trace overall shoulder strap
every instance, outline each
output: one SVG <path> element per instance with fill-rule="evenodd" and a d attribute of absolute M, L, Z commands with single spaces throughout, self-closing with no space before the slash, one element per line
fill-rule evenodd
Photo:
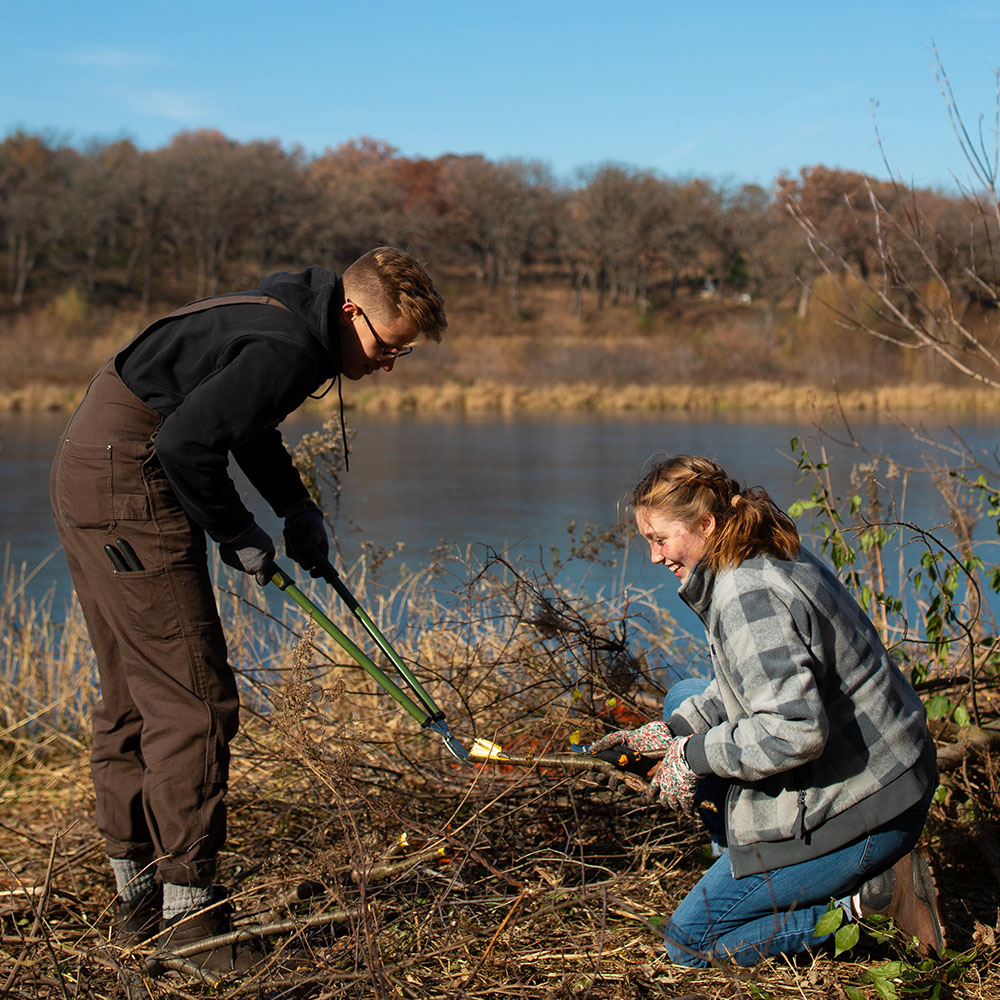
<path fill-rule="evenodd" d="M 135 336 L 114 355 L 116 370 L 118 365 L 145 335 L 168 320 L 221 306 L 245 304 L 270 305 L 292 312 L 290 308 L 271 296 L 252 294 L 233 294 L 198 300 L 191 302 L 168 314 L 161 316 L 138 332 Z"/>
<path fill-rule="evenodd" d="M 262 295 L 233 294 L 203 299 L 188 303 L 176 310 L 160 318 L 157 322 L 190 314 L 221 306 L 245 304 L 270 305 L 291 311 L 288 307 L 278 300 L 270 296 Z"/>

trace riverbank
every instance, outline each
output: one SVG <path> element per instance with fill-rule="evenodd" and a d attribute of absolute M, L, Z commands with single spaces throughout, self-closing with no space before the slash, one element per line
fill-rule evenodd
<path fill-rule="evenodd" d="M 949 415 L 1000 414 L 1000 392 L 971 385 L 948 385 L 936 382 L 843 389 L 813 385 L 789 385 L 774 381 L 752 380 L 707 384 L 629 383 L 618 386 L 589 380 L 548 385 L 516 384 L 489 379 L 425 383 L 377 377 L 373 380 L 344 386 L 345 408 L 359 413 L 588 413 L 724 413 L 736 411 L 809 415 L 843 410 L 847 414 L 886 415 L 912 413 Z M 69 384 L 40 380 L 0 392 L 0 413 L 71 411 L 85 392 L 85 383 Z M 319 414 L 336 408 L 337 393 L 329 393 L 322 401 L 307 402 L 307 409 Z"/>
<path fill-rule="evenodd" d="M 803 320 L 783 311 L 772 329 L 762 307 L 678 297 L 642 318 L 625 305 L 583 309 L 581 316 L 570 313 L 565 293 L 553 288 L 531 288 L 530 311 L 514 318 L 493 298 L 472 284 L 449 295 L 449 330 L 442 343 L 422 345 L 388 372 L 342 386 L 346 408 L 355 412 L 416 413 L 678 412 L 711 414 L 737 411 L 813 415 L 817 410 L 884 415 L 903 413 L 971 414 L 1000 412 L 1000 393 L 962 376 L 931 353 L 899 351 L 865 334 L 836 327 L 828 310 L 815 309 Z M 100 365 L 168 305 L 145 314 L 133 309 L 94 306 L 68 293 L 45 307 L 0 317 L 0 413 L 72 410 Z M 320 414 L 337 407 L 336 391 L 314 406 Z"/>
<path fill-rule="evenodd" d="M 420 386 L 406 388 L 384 385 L 355 394 L 347 405 L 363 412 L 446 412 L 497 413 L 592 412 L 623 413 L 663 412 L 718 413 L 733 412 L 814 414 L 842 409 L 847 413 L 884 415 L 905 412 L 970 414 L 975 413 L 1000 413 L 1000 393 L 971 387 L 945 386 L 937 383 L 844 390 L 806 385 L 790 386 L 775 382 L 753 380 L 712 385 L 629 384 L 618 386 L 589 382 L 556 385 L 545 388 L 513 385 L 481 380 L 466 385 Z"/>

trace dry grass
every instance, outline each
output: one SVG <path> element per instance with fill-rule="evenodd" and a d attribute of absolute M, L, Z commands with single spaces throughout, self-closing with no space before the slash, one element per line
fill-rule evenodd
<path fill-rule="evenodd" d="M 839 396 L 846 411 L 878 412 L 913 410 L 947 412 L 998 411 L 997 395 L 980 389 L 924 356 L 890 351 L 870 337 L 838 327 L 834 315 L 817 305 L 804 322 L 782 312 L 776 333 L 767 336 L 763 308 L 678 296 L 643 318 L 625 303 L 597 310 L 591 302 L 578 318 L 569 312 L 569 292 L 557 286 L 531 286 L 525 297 L 528 311 L 515 318 L 508 314 L 503 296 L 491 297 L 481 288 L 466 281 L 449 294 L 450 328 L 441 345 L 426 345 L 399 364 L 394 372 L 345 388 L 348 405 L 365 410 L 495 412 L 589 410 L 608 412 L 677 410 L 696 411 L 735 410 L 809 412 Z M 102 361 L 151 319 L 174 306 L 164 302 L 150 315 L 92 305 L 69 291 L 36 311 L 0 316 L 0 411 L 62 409 L 73 407 Z"/>
<path fill-rule="evenodd" d="M 7 764 L 0 800 L 0 993 L 13 998 L 310 997 L 437 997 L 617 998 L 681 996 L 827 998 L 853 985 L 874 996 L 865 973 L 891 956 L 912 959 L 900 942 L 863 948 L 856 961 L 817 957 L 763 963 L 753 969 L 684 970 L 665 961 L 653 925 L 676 905 L 703 870 L 702 837 L 685 819 L 613 794 L 584 776 L 461 766 L 356 670 L 342 670 L 343 654 L 290 611 L 284 623 L 259 607 L 260 591 L 225 591 L 219 596 L 244 694 L 244 723 L 236 744 L 230 798 L 230 839 L 220 875 L 235 890 L 242 926 L 272 928 L 270 961 L 258 977 L 209 985 L 174 973 L 152 979 L 142 963 L 149 949 L 125 954 L 106 942 L 110 873 L 92 819 L 85 708 L 93 694 L 94 670 L 77 607 L 57 622 L 48 606 L 26 603 L 18 574 L 7 572 L 1 700 Z M 577 729 L 586 736 L 654 714 L 672 666 L 686 663 L 689 640 L 641 593 L 594 602 L 559 590 L 557 576 L 499 559 L 478 567 L 462 552 L 385 590 L 361 564 L 348 574 L 363 603 L 404 655 L 411 655 L 464 746 L 483 735 L 511 750 L 562 748 Z M 966 964 L 905 966 L 919 996 L 950 975 L 941 996 L 1000 997 L 996 882 L 986 877 L 967 800 L 997 801 L 996 768 L 988 754 L 966 759 L 948 802 L 937 808 L 926 839 L 942 861 L 954 947 L 978 952 Z M 330 595 L 313 592 L 318 603 L 331 607 Z"/>
<path fill-rule="evenodd" d="M 461 383 L 427 384 L 409 380 L 409 384 L 380 377 L 377 384 L 346 389 L 345 402 L 349 410 L 366 413 L 437 413 L 496 414 L 580 412 L 617 414 L 669 412 L 700 413 L 741 412 L 775 414 L 860 414 L 905 415 L 910 413 L 960 415 L 1000 413 L 1000 395 L 991 390 L 972 386 L 961 387 L 930 383 L 847 390 L 761 381 L 731 382 L 723 385 L 655 384 L 632 383 L 618 386 L 595 381 L 539 386 L 498 382 L 483 377 Z M 78 404 L 83 392 L 81 387 L 35 382 L 0 394 L 0 412 L 70 411 Z M 322 403 L 308 403 L 306 408 L 326 415 L 333 405 L 328 395 Z"/>
<path fill-rule="evenodd" d="M 536 387 L 477 379 L 470 384 L 420 385 L 408 388 L 386 380 L 375 387 L 364 386 L 349 402 L 361 412 L 478 413 L 516 413 L 591 412 L 607 413 L 678 412 L 702 413 L 741 412 L 797 414 L 884 414 L 929 413 L 963 414 L 1000 412 L 1000 395 L 988 389 L 927 384 L 844 390 L 805 385 L 794 386 L 764 381 L 733 382 L 720 385 L 658 383 L 614 385 L 593 381 Z"/>

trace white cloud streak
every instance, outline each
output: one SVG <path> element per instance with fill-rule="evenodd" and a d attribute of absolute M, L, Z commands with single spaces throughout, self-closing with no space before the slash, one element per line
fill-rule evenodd
<path fill-rule="evenodd" d="M 195 94 L 165 90 L 131 90 L 122 95 L 124 101 L 137 113 L 180 122 L 188 122 L 207 119 L 210 115 L 209 109 L 204 101 Z"/>
<path fill-rule="evenodd" d="M 160 67 L 166 64 L 166 60 L 161 56 L 132 50 L 112 48 L 99 48 L 69 53 L 64 57 L 66 62 L 76 65 L 113 70 L 128 70 Z"/>

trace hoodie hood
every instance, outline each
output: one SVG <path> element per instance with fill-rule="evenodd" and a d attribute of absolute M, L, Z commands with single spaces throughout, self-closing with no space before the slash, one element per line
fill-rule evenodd
<path fill-rule="evenodd" d="M 318 265 L 312 265 L 297 273 L 279 272 L 263 278 L 259 284 L 261 292 L 276 299 L 302 318 L 332 361 L 335 369 L 339 367 L 340 344 L 337 327 L 330 328 L 330 318 L 343 302 L 344 296 L 342 281 L 336 273 Z"/>

